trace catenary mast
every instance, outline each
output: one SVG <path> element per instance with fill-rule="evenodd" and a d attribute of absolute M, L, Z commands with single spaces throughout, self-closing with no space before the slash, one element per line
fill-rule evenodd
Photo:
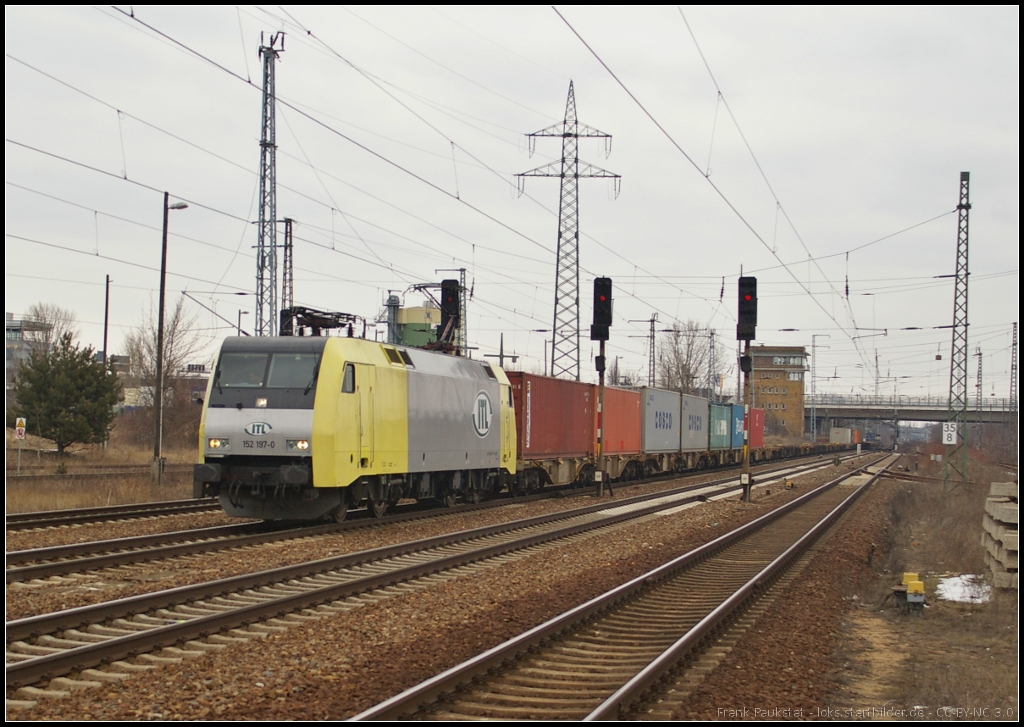
<path fill-rule="evenodd" d="M 258 232 L 257 246 L 256 307 L 255 336 L 274 336 L 278 334 L 277 261 L 276 228 L 276 191 L 275 66 L 279 53 L 283 51 L 284 33 L 277 33 L 271 36 L 269 45 L 264 45 L 261 38 L 260 56 L 263 61 L 262 130 L 260 145 L 261 152 L 260 167 Z"/>

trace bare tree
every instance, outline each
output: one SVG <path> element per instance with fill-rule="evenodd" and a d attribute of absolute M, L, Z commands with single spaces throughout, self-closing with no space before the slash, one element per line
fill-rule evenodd
<path fill-rule="evenodd" d="M 40 325 L 31 328 L 27 327 L 23 333 L 24 340 L 34 343 L 42 344 L 47 347 L 63 339 L 64 335 L 70 333 L 73 338 L 77 338 L 78 334 L 77 320 L 74 312 L 51 303 L 40 302 L 31 305 L 25 314 L 25 319 Z"/>
<path fill-rule="evenodd" d="M 194 444 L 200 411 L 192 402 L 191 389 L 197 383 L 187 373 L 187 365 L 203 354 L 206 341 L 196 329 L 197 315 L 188 313 L 184 307 L 184 299 L 180 297 L 173 310 L 165 314 L 164 331 L 164 387 L 163 402 L 164 442 L 177 446 L 189 446 Z M 138 326 L 126 336 L 125 351 L 129 358 L 129 368 L 125 389 L 136 388 L 138 392 L 138 403 L 143 409 L 130 413 L 124 435 L 129 443 L 141 446 L 152 442 L 154 398 L 156 387 L 157 312 L 151 307 Z"/>
<path fill-rule="evenodd" d="M 708 329 L 691 320 L 684 323 L 675 322 L 670 330 L 663 334 L 658 349 L 657 369 L 660 387 L 686 394 L 707 394 L 709 381 L 713 389 L 717 386 L 718 377 L 728 373 L 732 367 L 727 365 L 727 356 L 716 343 L 713 349 Z"/>
<path fill-rule="evenodd" d="M 205 342 L 195 329 L 198 314 L 190 314 L 184 308 L 184 299 L 180 297 L 169 315 L 165 314 L 164 329 L 163 368 L 166 388 L 171 388 L 170 384 L 184 372 L 187 363 L 193 360 L 203 350 Z M 125 342 L 126 353 L 129 357 L 129 376 L 149 395 L 143 395 L 142 403 L 149 407 L 153 404 L 152 393 L 155 389 L 158 328 L 157 313 L 151 306 L 149 313 L 127 336 Z"/>

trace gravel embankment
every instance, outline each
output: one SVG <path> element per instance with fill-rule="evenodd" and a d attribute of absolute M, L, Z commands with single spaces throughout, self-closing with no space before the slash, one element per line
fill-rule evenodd
<path fill-rule="evenodd" d="M 837 475 L 833 467 L 824 472 L 802 478 L 796 491 L 778 491 L 749 505 L 732 500 L 704 504 L 672 516 L 656 517 L 618 528 L 612 537 L 596 537 L 555 548 L 420 591 L 393 597 L 344 614 L 300 625 L 262 640 L 236 646 L 115 685 L 80 691 L 64 699 L 43 702 L 33 709 L 11 713 L 8 717 L 25 719 L 343 719 L 469 657 L 696 546 Z M 448 531 L 455 525 L 446 519 Z"/>

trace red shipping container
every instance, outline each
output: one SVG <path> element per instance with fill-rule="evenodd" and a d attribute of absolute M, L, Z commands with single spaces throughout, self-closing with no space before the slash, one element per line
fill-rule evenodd
<path fill-rule="evenodd" d="M 853 443 L 858 444 L 862 442 L 861 435 L 861 430 L 853 430 Z"/>
<path fill-rule="evenodd" d="M 640 391 L 606 387 L 604 406 L 604 455 L 628 455 L 641 453 L 642 444 L 642 397 Z M 596 443 L 597 415 L 595 406 L 593 425 L 594 433 L 592 453 L 596 455 Z M 592 386 L 593 398 L 596 404 L 599 392 L 599 386 Z"/>
<path fill-rule="evenodd" d="M 585 457 L 590 454 L 594 438 L 593 421 L 595 405 L 591 385 L 574 381 L 559 379 L 521 372 L 508 371 L 507 375 L 511 383 L 516 421 L 517 451 L 519 460 L 539 460 L 562 457 Z"/>
<path fill-rule="evenodd" d="M 749 444 L 752 449 L 759 449 L 764 447 L 765 411 L 760 409 L 750 408 L 749 437 Z"/>

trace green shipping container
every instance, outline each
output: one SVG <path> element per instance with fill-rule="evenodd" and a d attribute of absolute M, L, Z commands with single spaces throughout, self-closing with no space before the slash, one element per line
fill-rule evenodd
<path fill-rule="evenodd" d="M 732 405 L 726 405 L 710 404 L 710 450 L 726 450 L 732 448 Z"/>

